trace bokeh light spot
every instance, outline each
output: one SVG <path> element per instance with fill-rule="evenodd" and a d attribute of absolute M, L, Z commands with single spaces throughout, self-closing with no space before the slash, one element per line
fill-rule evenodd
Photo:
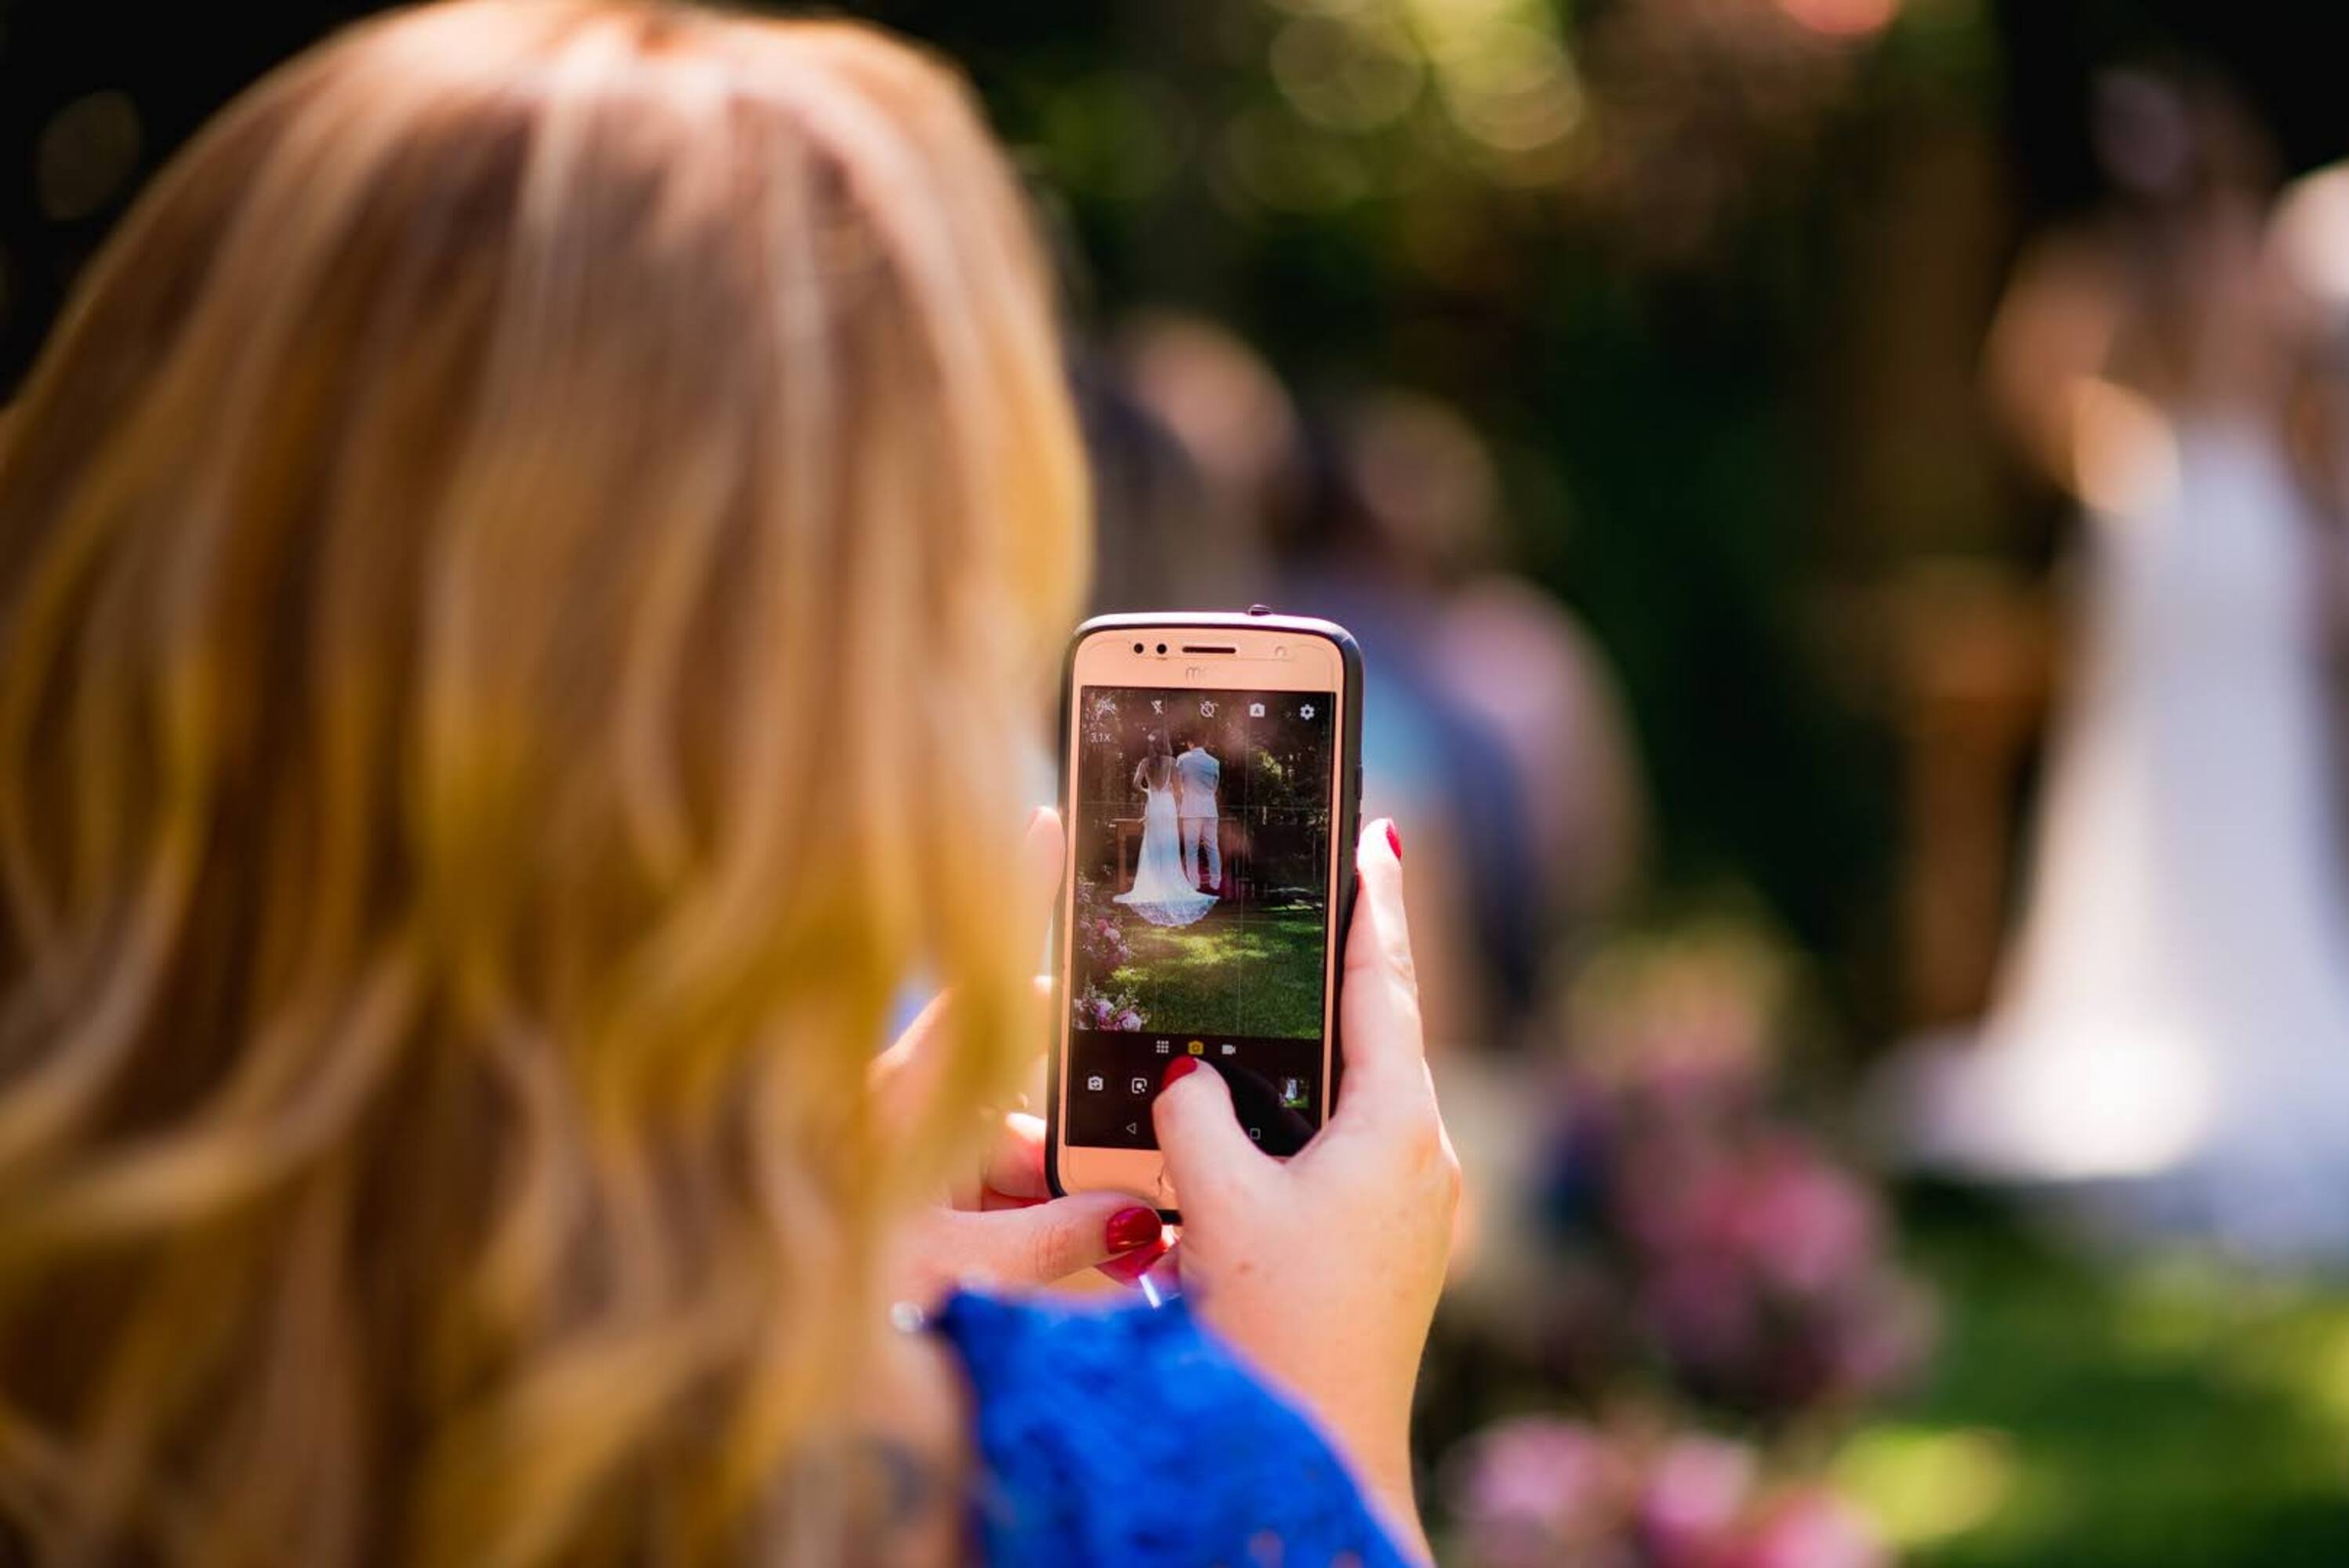
<path fill-rule="evenodd" d="M 2311 174 L 2292 187 L 2281 203 L 2275 232 L 2280 256 L 2291 280 L 2326 307 L 2339 309 L 2349 305 L 2349 164 Z"/>
<path fill-rule="evenodd" d="M 1409 110 L 1419 96 L 1423 71 L 1408 37 L 1390 24 L 1347 22 L 1308 16 L 1288 23 L 1273 39 L 1268 61 L 1273 79 L 1302 117 L 1333 129 L 1362 132 L 1388 124 Z"/>
<path fill-rule="evenodd" d="M 1241 191 L 1252 202 L 1276 210 L 1304 212 L 1334 211 L 1370 194 L 1373 181 L 1368 170 L 1348 144 L 1334 138 L 1311 132 L 1276 113 L 1261 109 L 1244 111 L 1226 127 L 1224 149 L 1226 163 Z"/>

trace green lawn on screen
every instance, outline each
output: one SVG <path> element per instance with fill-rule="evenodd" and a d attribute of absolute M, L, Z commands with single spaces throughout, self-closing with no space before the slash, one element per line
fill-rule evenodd
<path fill-rule="evenodd" d="M 1317 1037 L 1321 1028 L 1321 915 L 1310 907 L 1247 908 L 1226 903 L 1192 925 L 1172 930 L 1154 926 L 1127 912 L 1122 920 L 1133 960 L 1112 975 L 1112 989 L 1133 995 L 1146 1029 L 1277 1037 Z"/>

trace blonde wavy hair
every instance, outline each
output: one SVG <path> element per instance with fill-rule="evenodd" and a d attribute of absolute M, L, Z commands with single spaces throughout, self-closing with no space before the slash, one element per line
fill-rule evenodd
<path fill-rule="evenodd" d="M 1050 654 L 1082 590 L 1084 483 L 1041 256 L 1014 177 L 952 71 L 868 27 L 764 21 L 625 0 L 471 0 L 363 25 L 282 69 L 237 102 L 160 176 L 81 285 L 0 439 L 0 1527 L 49 1561 L 532 1563 L 837 1556 L 854 1543 L 839 1451 L 892 1223 L 969 1143 L 973 1107 L 1015 1068 L 1034 944 L 996 908 L 1021 820 L 985 758 L 1040 713 Z M 916 969 L 958 989 L 959 1047 L 928 1101 L 885 1123 L 866 1076 L 895 993 Z"/>

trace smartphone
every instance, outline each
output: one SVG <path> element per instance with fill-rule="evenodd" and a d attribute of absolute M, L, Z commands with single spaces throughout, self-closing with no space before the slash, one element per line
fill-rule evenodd
<path fill-rule="evenodd" d="M 1156 1145 L 1152 1106 L 1174 1058 L 1193 1056 L 1225 1078 L 1241 1125 L 1269 1156 L 1291 1155 L 1310 1139 L 1332 1109 L 1339 1086 L 1336 991 L 1355 887 L 1352 855 L 1360 827 L 1361 659 L 1353 637 L 1333 623 L 1254 611 L 1244 614 L 1119 614 L 1086 622 L 1071 638 L 1062 680 L 1062 804 L 1070 846 L 1052 950 L 1057 998 L 1049 1087 L 1047 1175 L 1056 1194 L 1106 1189 L 1142 1195 L 1175 1221 L 1180 1203 Z"/>

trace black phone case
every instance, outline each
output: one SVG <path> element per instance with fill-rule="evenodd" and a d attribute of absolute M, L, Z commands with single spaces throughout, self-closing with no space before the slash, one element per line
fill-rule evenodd
<path fill-rule="evenodd" d="M 1253 611 L 1110 614 L 1089 619 L 1073 631 L 1063 656 L 1056 748 L 1059 754 L 1059 799 L 1064 823 L 1075 821 L 1074 779 L 1070 769 L 1068 715 L 1072 697 L 1075 651 L 1087 637 L 1104 631 L 1133 629 L 1279 629 L 1332 643 L 1340 652 L 1346 686 L 1337 801 L 1331 820 L 1347 824 L 1343 834 L 1333 834 L 1333 845 L 1350 857 L 1360 839 L 1362 773 L 1361 739 L 1364 671 L 1360 645 L 1344 627 L 1325 620 Z M 1062 956 L 1064 899 L 1056 899 L 1049 952 L 1052 993 L 1052 1029 L 1049 1045 L 1045 1167 L 1049 1188 L 1055 1197 L 1069 1195 L 1060 1174 L 1062 1044 L 1067 1023 Z M 1357 890 L 1357 879 L 1340 877 L 1332 937 L 1339 972 L 1342 971 Z M 1343 1073 L 1343 1048 L 1333 1007 L 1330 1082 L 1323 1123 L 1336 1111 Z M 1180 1222 L 1179 1210 L 1159 1211 L 1167 1222 Z"/>

